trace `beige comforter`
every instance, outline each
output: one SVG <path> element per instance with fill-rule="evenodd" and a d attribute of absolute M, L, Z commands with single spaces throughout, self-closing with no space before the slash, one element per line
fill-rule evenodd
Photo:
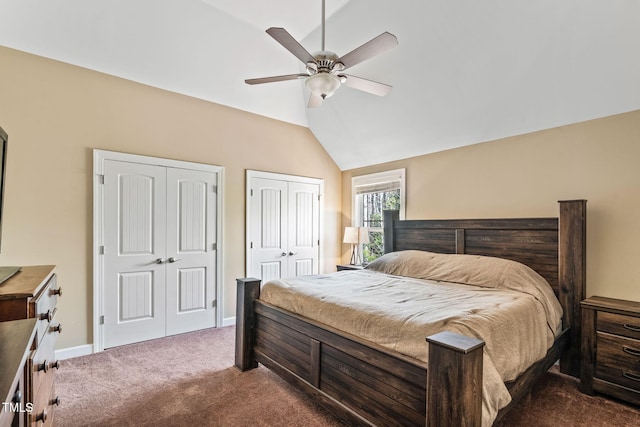
<path fill-rule="evenodd" d="M 420 360 L 427 361 L 427 344 L 424 337 L 445 330 L 485 340 L 483 370 L 483 426 L 490 426 L 499 410 L 512 400 L 503 382 L 512 380 L 546 354 L 561 326 L 561 309 L 550 288 L 539 291 L 538 284 L 522 292 L 520 283 L 512 290 L 509 285 L 497 288 L 397 276 L 369 270 L 357 271 L 345 271 L 324 275 L 306 276 L 285 280 L 272 281 L 265 284 L 261 292 L 261 300 L 379 344 Z M 421 276 L 412 271 L 412 275 Z"/>

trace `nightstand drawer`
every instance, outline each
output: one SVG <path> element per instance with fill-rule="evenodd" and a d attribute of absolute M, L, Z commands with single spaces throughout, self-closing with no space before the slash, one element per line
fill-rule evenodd
<path fill-rule="evenodd" d="M 596 367 L 595 377 L 609 381 L 635 390 L 640 391 L 640 341 L 605 333 L 597 332 L 597 344 Z"/>
<path fill-rule="evenodd" d="M 597 330 L 636 339 L 640 339 L 640 318 L 621 314 L 611 313 L 600 311 L 597 315 Z"/>
<path fill-rule="evenodd" d="M 595 378 L 604 380 L 614 384 L 622 386 L 635 391 L 640 392 L 640 371 L 634 371 L 618 369 L 612 366 L 599 366 L 597 369 Z"/>

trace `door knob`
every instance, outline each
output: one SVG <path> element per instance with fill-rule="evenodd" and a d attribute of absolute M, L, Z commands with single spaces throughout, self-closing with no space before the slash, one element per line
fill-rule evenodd
<path fill-rule="evenodd" d="M 282 257 L 287 256 L 287 253 L 286 252 L 282 252 L 281 255 Z"/>
<path fill-rule="evenodd" d="M 164 262 L 165 261 L 161 258 L 157 258 L 154 262 L 154 263 L 159 264 L 163 264 Z"/>
<path fill-rule="evenodd" d="M 290 251 L 288 254 L 290 256 L 296 255 L 296 253 Z"/>
<path fill-rule="evenodd" d="M 181 260 L 182 259 L 171 257 L 166 260 L 170 263 L 173 263 Z"/>

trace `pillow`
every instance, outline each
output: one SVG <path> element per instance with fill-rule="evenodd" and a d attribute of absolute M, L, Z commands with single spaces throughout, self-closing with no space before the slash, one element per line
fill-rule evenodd
<path fill-rule="evenodd" d="M 493 257 L 463 254 L 444 254 L 413 250 L 387 253 L 369 264 L 366 268 L 371 270 L 394 275 L 430 280 L 451 282 L 486 287 L 522 291 L 532 285 L 528 283 L 535 282 L 542 283 L 549 286 L 545 279 L 528 266 L 515 261 Z"/>
<path fill-rule="evenodd" d="M 483 287 L 509 290 L 529 294 L 542 304 L 548 319 L 562 319 L 562 308 L 549 283 L 539 274 L 530 267 L 515 261 L 500 258 L 463 254 L 442 254 L 423 251 L 409 250 L 385 254 L 368 265 L 367 269 L 384 273 L 400 276 L 437 281 L 458 283 Z M 548 320 L 549 327 L 555 334 L 559 333 Z"/>

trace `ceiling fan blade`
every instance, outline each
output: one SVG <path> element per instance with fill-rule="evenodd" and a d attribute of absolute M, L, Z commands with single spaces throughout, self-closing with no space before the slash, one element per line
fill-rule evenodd
<path fill-rule="evenodd" d="M 299 79 L 308 77 L 308 74 L 289 74 L 291 75 L 286 75 L 267 77 L 262 78 L 246 79 L 244 83 L 251 85 L 283 81 Z"/>
<path fill-rule="evenodd" d="M 340 75 L 346 77 L 346 80 L 342 83 L 349 87 L 373 94 L 380 96 L 384 96 L 388 94 L 391 90 L 392 86 L 370 80 L 350 75 Z"/>
<path fill-rule="evenodd" d="M 311 94 L 307 107 L 309 108 L 313 108 L 318 107 L 322 104 L 323 98 L 319 95 L 317 95 Z"/>
<path fill-rule="evenodd" d="M 368 59 L 383 53 L 392 48 L 398 45 L 397 37 L 389 32 L 385 32 L 364 44 L 341 57 L 335 62 L 339 62 L 343 64 L 345 69 L 353 66 Z"/>
<path fill-rule="evenodd" d="M 309 62 L 316 62 L 315 58 L 296 40 L 283 28 L 275 27 L 271 27 L 265 31 L 273 38 L 305 64 Z"/>

